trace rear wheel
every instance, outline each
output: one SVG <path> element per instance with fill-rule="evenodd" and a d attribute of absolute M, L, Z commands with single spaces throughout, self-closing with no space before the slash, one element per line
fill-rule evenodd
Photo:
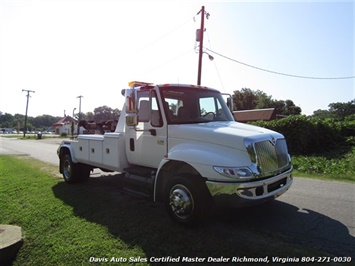
<path fill-rule="evenodd" d="M 76 183 L 83 182 L 88 180 L 90 176 L 90 168 L 85 165 L 78 163 L 73 163 L 73 162 L 70 155 L 68 154 L 67 154 L 62 157 L 62 161 L 61 164 L 63 177 L 66 183 Z"/>
<path fill-rule="evenodd" d="M 167 186 L 165 193 L 165 204 L 168 212 L 171 217 L 176 221 L 182 224 L 189 225 L 194 224 L 202 220 L 203 217 L 205 217 L 209 210 L 210 203 L 208 195 L 206 189 L 205 185 L 202 181 L 198 180 L 192 176 L 177 176 L 170 181 Z"/>

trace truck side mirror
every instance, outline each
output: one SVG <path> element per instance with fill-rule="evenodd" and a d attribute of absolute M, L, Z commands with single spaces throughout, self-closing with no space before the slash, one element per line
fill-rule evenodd
<path fill-rule="evenodd" d="M 227 100 L 227 104 L 232 114 L 233 114 L 234 109 L 233 102 L 233 98 L 232 97 L 228 97 Z"/>
<path fill-rule="evenodd" d="M 233 104 L 233 98 L 230 94 L 226 93 L 222 93 L 223 98 L 226 102 L 226 103 L 232 114 L 233 114 L 234 107 Z"/>
<path fill-rule="evenodd" d="M 126 125 L 129 126 L 136 126 L 138 123 L 138 119 L 137 96 L 137 90 L 135 89 L 126 89 L 125 92 L 125 98 L 126 118 Z"/>

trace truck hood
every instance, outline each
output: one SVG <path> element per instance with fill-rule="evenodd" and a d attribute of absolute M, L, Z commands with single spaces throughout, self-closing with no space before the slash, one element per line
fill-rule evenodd
<path fill-rule="evenodd" d="M 284 138 L 281 134 L 268 129 L 232 121 L 219 121 L 215 122 L 193 124 L 169 125 L 168 133 L 170 138 L 183 139 L 209 143 L 239 149 L 245 150 L 244 140 L 247 138 L 256 141 L 268 139 L 272 136 L 275 138 Z"/>

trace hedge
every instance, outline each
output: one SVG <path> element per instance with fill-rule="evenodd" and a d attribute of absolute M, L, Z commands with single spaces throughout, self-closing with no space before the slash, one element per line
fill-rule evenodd
<path fill-rule="evenodd" d="M 327 151 L 336 146 L 350 145 L 347 140 L 351 139 L 354 142 L 355 130 L 355 120 L 336 121 L 332 119 L 327 119 L 323 120 L 303 115 L 298 115 L 294 116 L 290 116 L 282 119 L 270 121 L 261 121 L 250 123 L 252 124 L 270 129 L 282 133 L 285 137 L 287 141 L 290 154 L 295 155 L 305 155 L 319 153 Z"/>

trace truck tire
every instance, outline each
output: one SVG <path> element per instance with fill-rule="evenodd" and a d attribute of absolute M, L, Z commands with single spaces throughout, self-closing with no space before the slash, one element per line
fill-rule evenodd
<path fill-rule="evenodd" d="M 70 155 L 69 154 L 65 154 L 61 159 L 62 160 L 61 164 L 63 177 L 65 182 L 68 183 L 76 183 L 83 182 L 88 180 L 90 176 L 90 168 L 85 166 L 85 165 L 78 163 L 73 163 L 73 162 Z"/>
<path fill-rule="evenodd" d="M 186 225 L 194 225 L 201 221 L 207 214 L 209 210 L 210 205 L 210 201 L 206 189 L 205 185 L 202 181 L 198 180 L 192 176 L 177 176 L 169 181 L 166 188 L 165 192 L 164 201 L 166 208 L 170 216 L 176 221 L 181 224 Z"/>

